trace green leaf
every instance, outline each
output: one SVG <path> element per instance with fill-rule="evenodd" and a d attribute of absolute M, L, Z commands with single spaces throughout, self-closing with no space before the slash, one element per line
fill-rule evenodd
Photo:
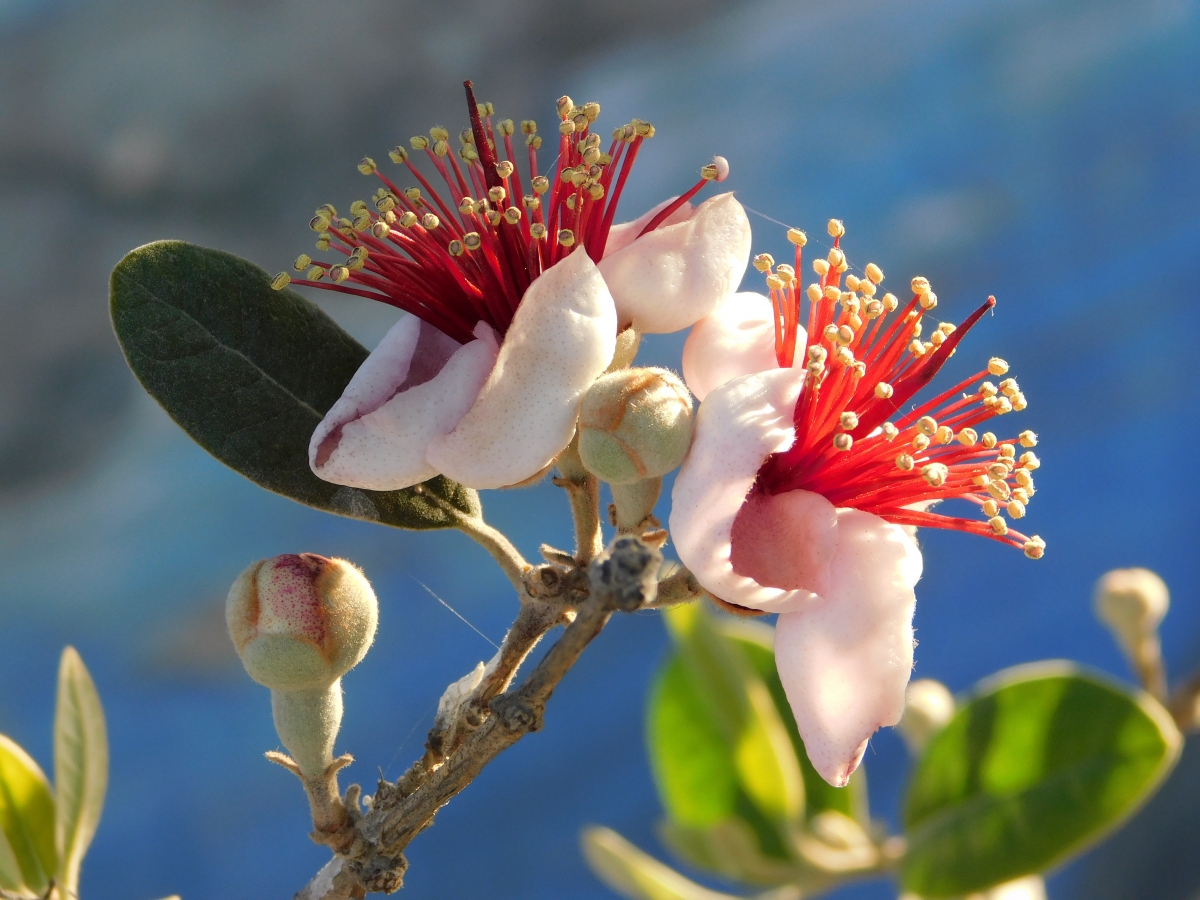
<path fill-rule="evenodd" d="M 614 891 L 631 900 L 734 900 L 734 896 L 710 890 L 692 881 L 673 869 L 644 853 L 611 829 L 598 826 L 588 826 L 581 834 L 581 845 L 585 858 L 593 872 Z"/>
<path fill-rule="evenodd" d="M 57 879 L 73 896 L 77 895 L 80 868 L 101 816 L 108 780 L 108 747 L 104 715 L 94 683 L 75 649 L 67 646 L 60 662 L 54 732 L 56 843 L 58 856 Z"/>
<path fill-rule="evenodd" d="M 55 828 L 55 806 L 48 780 L 36 762 L 18 745 L 6 736 L 0 735 L 0 887 L 15 891 L 26 890 L 40 893 L 45 890 L 56 871 Z"/>
<path fill-rule="evenodd" d="M 703 716 L 707 726 L 721 741 L 713 747 L 722 749 L 731 763 L 737 784 L 757 812 L 769 821 L 780 823 L 798 820 L 804 809 L 803 781 L 794 751 L 766 684 L 748 663 L 738 645 L 720 632 L 702 604 L 686 604 L 669 609 L 664 616 L 676 644 L 685 676 L 692 683 L 688 714 Z M 665 733 L 657 749 L 662 765 L 670 765 L 691 753 L 689 746 Z M 660 702 L 670 698 L 659 693 Z"/>
<path fill-rule="evenodd" d="M 115 267 L 111 279 L 111 312 L 114 328 L 131 369 L 147 391 L 196 442 L 223 463 L 264 488 L 310 506 L 345 516 L 411 529 L 452 528 L 454 517 L 426 495 L 430 495 L 471 516 L 480 513 L 477 492 L 440 476 L 410 489 L 380 492 L 335 485 L 317 478 L 309 468 L 307 447 L 313 431 L 366 357 L 368 352 L 317 307 L 291 290 L 273 291 L 268 273 L 232 254 L 175 241 L 159 241 L 133 250 Z"/>
<path fill-rule="evenodd" d="M 908 792 L 905 815 L 909 851 L 901 869 L 904 888 L 929 898 L 961 895 L 1051 867 L 1093 843 L 1134 812 L 1165 777 L 1179 756 L 1182 739 L 1168 713 L 1151 697 L 1064 662 L 1047 662 L 1008 669 L 979 686 L 974 696 L 931 741 L 916 768 Z"/>
<path fill-rule="evenodd" d="M 833 787 L 818 774 L 809 760 L 793 714 L 777 672 L 774 654 L 774 629 L 763 623 L 747 619 L 734 619 L 721 622 L 719 626 L 722 633 L 736 642 L 753 668 L 767 687 L 774 702 L 778 715 L 789 735 L 803 776 L 805 799 L 805 816 L 808 821 L 825 811 L 838 812 L 851 817 L 864 826 L 869 826 L 868 796 L 865 768 L 860 766 L 852 776 L 849 784 L 844 788 Z"/>

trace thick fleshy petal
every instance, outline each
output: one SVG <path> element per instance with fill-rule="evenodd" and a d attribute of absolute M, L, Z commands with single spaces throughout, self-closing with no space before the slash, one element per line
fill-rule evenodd
<path fill-rule="evenodd" d="M 495 363 L 499 348 L 492 329 L 482 322 L 475 327 L 476 339 L 462 346 L 413 316 L 405 316 L 394 326 L 360 368 L 340 398 L 314 433 L 309 450 L 311 468 L 319 477 L 334 483 L 374 490 L 394 490 L 424 481 L 438 473 L 426 460 L 427 447 L 434 438 L 451 430 L 472 405 Z"/>
<path fill-rule="evenodd" d="M 828 594 L 802 609 L 779 616 L 775 642 L 777 667 L 811 762 L 822 777 L 835 786 L 843 786 L 858 765 L 871 735 L 880 727 L 896 724 L 904 711 L 904 691 L 909 680 L 913 661 L 912 619 L 915 606 L 914 587 L 923 569 L 920 552 L 902 528 L 871 514 L 851 509 L 838 509 L 838 548 L 832 564 L 832 583 Z"/>
<path fill-rule="evenodd" d="M 676 200 L 677 195 L 663 201 L 633 221 L 612 225 L 607 238 L 602 258 L 626 247 L 636 239 L 646 225 L 664 208 Z M 686 221 L 691 216 L 695 209 L 690 202 L 685 201 L 678 209 L 672 212 L 660 226 L 665 227 Z"/>
<path fill-rule="evenodd" d="M 699 401 L 716 387 L 738 376 L 765 371 L 776 367 L 774 315 L 770 299 L 763 295 L 751 292 L 739 292 L 726 296 L 710 314 L 696 323 L 689 333 L 682 355 L 682 372 L 689 388 Z M 803 348 L 806 338 L 804 328 L 798 328 L 797 346 Z M 802 349 L 796 354 L 795 366 L 804 366 L 804 354 Z"/>
<path fill-rule="evenodd" d="M 602 259 L 599 266 L 615 301 L 621 327 L 633 323 L 642 333 L 666 333 L 685 329 L 710 313 L 722 298 L 737 289 L 748 264 L 751 245 L 750 226 L 744 210 L 730 192 L 705 201 L 685 222 L 658 228 Z"/>
<path fill-rule="evenodd" d="M 735 516 L 731 534 L 731 559 L 736 573 L 750 578 L 764 585 L 787 589 L 799 589 L 825 595 L 831 587 L 831 567 L 838 545 L 838 518 L 836 509 L 825 497 L 810 491 L 794 490 L 779 494 L 752 492 Z"/>
<path fill-rule="evenodd" d="M 736 378 L 711 392 L 698 410 L 692 447 L 675 480 L 669 528 L 680 558 L 706 590 L 728 603 L 769 612 L 782 612 L 801 608 L 817 598 L 807 590 L 772 588 L 735 572 L 731 560 L 732 527 L 761 466 L 769 454 L 787 449 L 793 443 L 792 413 L 805 376 L 804 369 L 773 369 L 766 372 Z"/>
<path fill-rule="evenodd" d="M 439 472 L 474 488 L 496 488 L 521 483 L 546 468 L 571 440 L 583 392 L 609 366 L 615 347 L 617 324 L 614 302 L 597 268 L 581 247 L 537 278 L 525 294 L 503 341 L 496 364 L 474 403 L 451 432 L 431 441 L 426 459 Z"/>

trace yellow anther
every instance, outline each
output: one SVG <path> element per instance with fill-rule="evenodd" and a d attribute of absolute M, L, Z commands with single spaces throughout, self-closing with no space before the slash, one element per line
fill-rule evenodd
<path fill-rule="evenodd" d="M 354 254 L 347 258 L 346 267 L 352 271 L 356 271 L 361 269 L 364 267 L 365 259 Z"/>
<path fill-rule="evenodd" d="M 369 157 L 364 157 L 359 163 L 357 167 L 359 172 L 365 175 L 369 175 L 376 172 L 376 165 L 374 160 Z"/>
<path fill-rule="evenodd" d="M 919 358 L 925 355 L 926 351 L 924 344 L 919 340 L 915 339 L 909 343 L 908 351 L 915 357 Z"/>
<path fill-rule="evenodd" d="M 859 378 L 865 377 L 866 373 L 866 364 L 862 361 L 856 361 L 853 365 L 855 376 Z"/>
<path fill-rule="evenodd" d="M 833 285 L 827 285 L 824 290 L 823 295 L 828 300 L 836 301 L 840 299 L 841 292 L 837 286 Z"/>
<path fill-rule="evenodd" d="M 1012 497 L 1026 506 L 1028 506 L 1030 500 L 1030 496 L 1026 489 L 1017 486 L 1012 492 Z"/>
<path fill-rule="evenodd" d="M 415 150 L 426 150 L 429 146 L 429 139 L 422 135 L 410 137 L 410 146 Z"/>
<path fill-rule="evenodd" d="M 848 274 L 845 279 L 845 285 L 848 291 L 852 292 L 857 290 L 859 286 L 859 279 L 854 274 Z"/>
<path fill-rule="evenodd" d="M 840 427 L 847 431 L 852 431 L 858 427 L 859 421 L 857 414 L 851 411 L 846 411 L 841 414 L 839 418 Z"/>
<path fill-rule="evenodd" d="M 520 124 L 522 133 L 528 135 L 536 133 L 537 129 L 536 120 L 523 120 Z"/>
<path fill-rule="evenodd" d="M 996 479 L 1006 479 L 1011 471 L 1010 467 L 1001 462 L 995 462 L 988 465 L 987 471 L 990 477 Z"/>
<path fill-rule="evenodd" d="M 388 225 L 392 225 L 396 223 L 397 217 L 393 210 L 384 211 L 383 219 Z"/>
<path fill-rule="evenodd" d="M 929 416 L 922 416 L 916 423 L 917 430 L 928 437 L 932 437 L 936 433 L 938 426 L 936 420 Z"/>
<path fill-rule="evenodd" d="M 500 212 L 490 209 L 486 211 L 486 220 L 493 226 L 498 226 L 503 218 Z"/>
<path fill-rule="evenodd" d="M 1031 559 L 1041 559 L 1044 555 L 1046 544 L 1039 536 L 1034 535 L 1023 545 L 1024 554 Z"/>
<path fill-rule="evenodd" d="M 783 281 L 785 285 L 790 285 L 795 279 L 795 272 L 794 268 L 786 264 L 780 264 L 777 269 L 777 274 Z"/>
<path fill-rule="evenodd" d="M 842 346 L 836 351 L 835 358 L 840 364 L 848 368 L 855 365 L 855 359 L 852 351 L 847 347 Z"/>
<path fill-rule="evenodd" d="M 443 158 L 448 155 L 450 151 L 450 147 L 447 141 L 444 140 L 434 141 L 432 149 L 436 157 Z"/>
<path fill-rule="evenodd" d="M 512 119 L 502 119 L 497 124 L 497 129 L 502 136 L 511 136 L 515 130 L 515 126 Z"/>
<path fill-rule="evenodd" d="M 863 324 L 862 318 L 856 313 L 852 313 L 848 316 L 847 323 L 852 329 L 857 330 L 861 328 Z"/>
<path fill-rule="evenodd" d="M 590 166 L 596 164 L 601 154 L 601 151 L 593 147 L 588 147 L 583 152 L 583 159 L 584 163 Z"/>
<path fill-rule="evenodd" d="M 818 258 L 813 261 L 812 266 L 815 273 L 820 277 L 825 277 L 828 272 L 830 267 L 828 261 L 822 258 Z"/>
<path fill-rule="evenodd" d="M 329 234 L 325 233 L 320 235 L 316 243 L 316 246 L 319 251 L 323 252 L 329 249 L 330 243 Z"/>
<path fill-rule="evenodd" d="M 311 265 L 311 258 L 306 254 L 301 254 L 296 259 L 293 265 L 294 271 L 301 271 Z"/>
<path fill-rule="evenodd" d="M 1009 398 L 1011 398 L 1020 392 L 1018 384 L 1016 380 L 1012 378 L 1007 378 L 1000 382 L 999 387 L 999 391 Z"/>
<path fill-rule="evenodd" d="M 458 205 L 459 212 L 464 215 L 468 215 L 473 212 L 475 203 L 474 199 L 468 196 L 464 196 L 460 201 Z"/>
<path fill-rule="evenodd" d="M 409 187 L 404 190 L 404 194 L 409 201 L 415 203 L 423 203 L 420 189 L 416 187 Z"/>
<path fill-rule="evenodd" d="M 998 452 L 1001 458 L 1007 459 L 1011 461 L 1015 458 L 1015 446 L 1010 443 L 1003 443 L 999 445 Z"/>
<path fill-rule="evenodd" d="M 568 119 L 560 122 L 558 128 L 560 134 L 567 135 L 574 134 L 576 127 L 573 121 Z"/>
<path fill-rule="evenodd" d="M 558 241 L 560 245 L 567 247 L 572 246 L 575 242 L 575 234 L 569 229 L 561 229 L 558 233 Z"/>
<path fill-rule="evenodd" d="M 1012 412 L 1014 407 L 1011 401 L 1006 397 L 1000 396 L 995 399 L 994 412 L 998 415 L 1003 415 Z"/>
<path fill-rule="evenodd" d="M 930 283 L 926 277 L 916 276 L 911 281 L 911 287 L 914 294 L 918 296 L 923 295 L 931 290 Z"/>
<path fill-rule="evenodd" d="M 531 185 L 533 189 L 538 195 L 542 195 L 548 192 L 550 188 L 549 180 L 544 176 L 539 175 L 532 179 Z"/>
<path fill-rule="evenodd" d="M 360 232 L 367 230 L 371 226 L 372 220 L 369 214 L 364 214 L 357 217 L 353 220 L 352 226 L 355 231 Z"/>
<path fill-rule="evenodd" d="M 859 291 L 865 295 L 863 296 L 872 297 L 876 292 L 877 286 L 868 279 L 862 279 L 859 283 Z"/>
<path fill-rule="evenodd" d="M 884 279 L 884 275 L 881 269 L 875 263 L 868 263 L 865 269 L 865 274 L 870 281 L 876 285 L 880 284 Z"/>
<path fill-rule="evenodd" d="M 765 282 L 768 288 L 772 291 L 778 291 L 782 289 L 784 285 L 783 281 L 777 274 L 771 274 L 766 276 Z"/>
<path fill-rule="evenodd" d="M 645 138 L 652 138 L 655 133 L 655 127 L 649 122 L 635 119 L 633 123 L 634 129 L 636 135 Z"/>
<path fill-rule="evenodd" d="M 407 159 L 408 155 L 408 150 L 399 145 L 389 150 L 389 156 L 392 162 L 398 164 L 404 163 Z"/>
<path fill-rule="evenodd" d="M 320 281 L 325 275 L 325 269 L 320 266 L 313 265 L 306 274 L 306 279 L 310 281 Z"/>
<path fill-rule="evenodd" d="M 925 480 L 930 486 L 937 487 L 944 485 L 949 475 L 948 467 L 943 464 L 937 463 L 932 463 L 922 467 L 922 475 Z"/>
<path fill-rule="evenodd" d="M 973 429 L 968 427 L 963 429 L 958 433 L 957 438 L 960 443 L 965 446 L 974 446 L 978 439 L 978 433 Z"/>
<path fill-rule="evenodd" d="M 456 257 L 463 255 L 465 251 L 465 247 L 462 241 L 455 239 L 450 242 L 447 248 L 450 255 Z"/>
<path fill-rule="evenodd" d="M 599 103 L 592 101 L 584 104 L 581 109 L 583 114 L 590 122 L 594 122 L 600 114 L 601 108 Z"/>
<path fill-rule="evenodd" d="M 507 196 L 507 190 L 502 186 L 496 186 L 489 189 L 488 194 L 489 200 L 497 205 L 503 202 Z"/>
<path fill-rule="evenodd" d="M 937 297 L 935 293 L 930 290 L 922 295 L 919 302 L 921 307 L 927 310 L 931 310 L 937 306 Z"/>
<path fill-rule="evenodd" d="M 479 249 L 482 243 L 482 239 L 478 232 L 471 232 L 465 233 L 462 240 L 467 250 L 472 251 Z"/>
<path fill-rule="evenodd" d="M 914 435 L 911 441 L 911 445 L 917 452 L 921 452 L 927 449 L 930 443 L 930 439 L 926 435 L 917 433 L 919 434 Z"/>
<path fill-rule="evenodd" d="M 770 271 L 774 264 L 773 257 L 769 254 L 763 253 L 755 256 L 753 260 L 753 265 L 755 269 L 761 273 L 766 273 Z"/>
<path fill-rule="evenodd" d="M 899 302 L 895 295 L 887 292 L 882 299 L 882 301 L 884 308 L 887 312 L 893 312 L 898 308 Z"/>
<path fill-rule="evenodd" d="M 438 217 L 431 213 L 427 213 L 421 218 L 422 226 L 427 230 L 433 230 L 439 227 L 440 221 Z"/>
<path fill-rule="evenodd" d="M 385 221 L 377 221 L 371 226 L 372 235 L 378 239 L 384 239 L 390 234 L 390 225 Z"/>
<path fill-rule="evenodd" d="M 469 163 L 476 162 L 479 158 L 478 151 L 472 146 L 465 145 L 460 148 L 459 153 L 461 158 Z"/>
<path fill-rule="evenodd" d="M 988 372 L 994 376 L 1001 376 L 1006 374 L 1009 370 L 1009 366 L 1007 362 L 1001 358 L 993 357 L 988 361 Z"/>
<path fill-rule="evenodd" d="M 532 238 L 539 241 L 545 239 L 547 232 L 546 226 L 541 223 L 534 223 L 530 225 L 530 234 Z"/>
<path fill-rule="evenodd" d="M 443 141 L 448 140 L 449 136 L 448 130 L 441 126 L 434 126 L 429 129 L 430 138 L 434 141 Z"/>
<path fill-rule="evenodd" d="M 376 209 L 381 213 L 385 213 L 395 208 L 398 202 L 396 197 L 389 193 L 385 193 L 375 201 Z"/>
<path fill-rule="evenodd" d="M 840 268 L 845 262 L 845 255 L 839 248 L 835 247 L 830 250 L 827 256 L 827 260 L 830 266 L 837 268 Z"/>
<path fill-rule="evenodd" d="M 492 102 L 488 101 L 484 101 L 476 104 L 478 113 L 482 117 L 488 117 L 494 114 L 494 106 Z"/>
<path fill-rule="evenodd" d="M 512 175 L 515 168 L 512 162 L 508 160 L 502 160 L 496 164 L 496 171 L 500 178 L 505 179 L 509 178 Z"/>
<path fill-rule="evenodd" d="M 972 476 L 972 482 L 977 486 L 986 487 L 991 484 L 992 478 L 984 472 Z"/>
<path fill-rule="evenodd" d="M 897 467 L 903 471 L 910 471 L 915 467 L 915 462 L 912 456 L 906 453 L 901 453 L 896 458 L 895 462 Z"/>
<path fill-rule="evenodd" d="M 1031 450 L 1022 454 L 1019 461 L 1021 467 L 1032 471 L 1040 467 L 1040 460 Z"/>
<path fill-rule="evenodd" d="M 978 389 L 978 394 L 985 398 L 990 398 L 994 397 L 998 394 L 998 390 L 995 384 L 987 381 L 983 381 Z"/>
<path fill-rule="evenodd" d="M 408 211 L 403 214 L 398 221 L 402 228 L 409 228 L 416 224 L 418 218 L 415 213 Z"/>
<path fill-rule="evenodd" d="M 988 523 L 992 529 L 994 534 L 1002 536 L 1007 534 L 1008 530 L 1007 524 L 1002 517 L 997 515 L 989 519 Z"/>
<path fill-rule="evenodd" d="M 828 352 L 825 348 L 818 345 L 814 345 L 809 347 L 807 352 L 809 360 L 815 362 L 824 363 L 828 356 Z"/>
<path fill-rule="evenodd" d="M 815 361 L 807 364 L 806 368 L 809 374 L 813 378 L 818 378 L 822 376 L 825 370 L 824 363 Z"/>
<path fill-rule="evenodd" d="M 329 218 L 323 215 L 318 214 L 310 220 L 309 227 L 314 231 L 320 233 L 324 233 L 330 228 L 331 222 Z"/>
<path fill-rule="evenodd" d="M 786 234 L 788 240 L 796 246 L 801 247 L 805 246 L 807 242 L 807 236 L 802 230 L 794 228 L 789 228 Z"/>
<path fill-rule="evenodd" d="M 1009 516 L 1014 519 L 1019 519 L 1024 517 L 1026 510 L 1025 504 L 1013 498 L 1007 505 L 1006 510 Z"/>
<path fill-rule="evenodd" d="M 514 206 L 510 206 L 505 211 L 504 215 L 505 221 L 512 225 L 517 224 L 521 219 L 522 215 L 521 208 Z"/>
<path fill-rule="evenodd" d="M 1027 408 L 1028 402 L 1024 394 L 1019 392 L 1011 398 L 1012 409 L 1015 411 L 1022 411 Z"/>
<path fill-rule="evenodd" d="M 835 238 L 839 238 L 845 234 L 845 229 L 841 220 L 834 219 L 830 219 L 827 224 L 827 231 L 830 236 Z"/>
<path fill-rule="evenodd" d="M 882 381 L 877 383 L 874 389 L 875 396 L 880 399 L 888 399 L 892 396 L 894 391 L 892 385 Z"/>
<path fill-rule="evenodd" d="M 588 186 L 587 191 L 592 200 L 598 200 L 602 198 L 605 193 L 604 185 L 597 183 Z"/>
<path fill-rule="evenodd" d="M 367 213 L 368 209 L 366 203 L 360 200 L 357 200 L 351 203 L 350 210 L 350 216 L 357 217 Z"/>
<path fill-rule="evenodd" d="M 930 343 L 935 347 L 939 347 L 945 341 L 945 335 L 939 330 L 933 332 L 930 337 Z"/>
<path fill-rule="evenodd" d="M 1001 502 L 1006 502 L 1010 499 L 1011 491 L 1008 485 L 1005 481 L 997 481 L 993 480 L 986 485 L 986 489 L 992 497 Z"/>
<path fill-rule="evenodd" d="M 575 104 L 569 95 L 564 95 L 556 101 L 556 108 L 560 117 L 566 117 L 574 107 Z"/>
<path fill-rule="evenodd" d="M 284 289 L 291 282 L 291 278 L 289 274 L 285 272 L 281 272 L 275 276 L 271 283 L 272 290 L 278 291 Z"/>
<path fill-rule="evenodd" d="M 833 438 L 833 444 L 836 450 L 844 452 L 850 450 L 853 444 L 853 439 L 850 434 L 840 433 Z"/>
<path fill-rule="evenodd" d="M 868 319 L 873 320 L 883 314 L 884 310 L 883 304 L 880 300 L 872 299 L 864 305 L 864 312 Z"/>
<path fill-rule="evenodd" d="M 525 207 L 530 210 L 534 210 L 539 208 L 541 203 L 540 198 L 536 195 L 526 195 L 522 197 L 522 202 Z"/>
<path fill-rule="evenodd" d="M 817 283 L 813 283 L 808 286 L 806 293 L 810 302 L 815 303 L 819 302 L 823 295 L 820 287 Z"/>
<path fill-rule="evenodd" d="M 892 442 L 899 434 L 899 430 L 892 422 L 886 422 L 881 426 L 881 430 L 885 439 Z"/>
<path fill-rule="evenodd" d="M 936 438 L 939 443 L 944 444 L 950 444 L 954 439 L 955 435 L 953 429 L 949 426 L 944 425 L 937 428 Z"/>
<path fill-rule="evenodd" d="M 855 336 L 854 330 L 848 325 L 842 325 L 837 330 L 837 342 L 844 346 L 848 346 L 853 340 Z"/>
<path fill-rule="evenodd" d="M 980 437 L 984 447 L 989 450 L 994 448 L 997 443 L 997 438 L 992 432 L 986 432 Z"/>
<path fill-rule="evenodd" d="M 332 266 L 329 271 L 329 275 L 332 280 L 338 283 L 343 282 L 349 278 L 350 274 L 348 267 L 342 265 Z"/>
<path fill-rule="evenodd" d="M 1033 477 L 1029 470 L 1024 468 L 1020 468 L 1016 470 L 1014 477 L 1018 485 L 1028 491 L 1032 491 L 1034 487 L 1034 482 Z"/>

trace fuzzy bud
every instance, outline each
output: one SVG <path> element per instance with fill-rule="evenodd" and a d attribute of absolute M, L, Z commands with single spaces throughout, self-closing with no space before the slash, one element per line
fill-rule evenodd
<path fill-rule="evenodd" d="M 584 467 L 609 484 L 631 484 L 645 479 L 661 477 L 681 464 L 690 446 L 692 434 L 692 397 L 683 384 L 671 371 L 655 368 L 631 368 L 610 373 L 595 381 L 584 396 L 579 417 L 579 451 Z"/>
<path fill-rule="evenodd" d="M 914 756 L 920 754 L 931 738 L 953 718 L 955 711 L 955 701 L 949 690 L 941 683 L 932 679 L 920 679 L 910 682 L 905 693 L 905 710 L 897 728 Z"/>
<path fill-rule="evenodd" d="M 1163 580 L 1154 572 L 1143 568 L 1110 570 L 1097 583 L 1095 590 L 1095 611 L 1097 616 L 1110 630 L 1128 655 L 1135 658 L 1141 653 L 1143 642 L 1154 637 L 1158 626 L 1169 609 L 1169 592 Z"/>
<path fill-rule="evenodd" d="M 328 686 L 359 662 L 365 655 L 375 635 L 378 616 L 377 600 L 370 585 L 359 569 L 347 561 L 306 553 L 282 555 L 253 564 L 237 578 L 227 598 L 226 617 L 231 637 L 250 677 L 266 687 L 283 690 L 306 690 Z"/>

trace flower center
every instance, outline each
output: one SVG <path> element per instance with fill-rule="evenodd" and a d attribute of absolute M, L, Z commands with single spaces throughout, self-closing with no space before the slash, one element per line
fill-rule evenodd
<path fill-rule="evenodd" d="M 532 119 L 519 123 L 527 150 L 528 193 L 518 169 L 513 120 L 492 121 L 493 105 L 476 102 L 471 81 L 465 84 L 471 127 L 460 134 L 459 160 L 450 152 L 449 133 L 439 126 L 409 140 L 415 155 L 423 151 L 445 185 L 452 202 L 447 203 L 414 163 L 408 150 L 398 145 L 388 153 L 394 163 L 405 166 L 420 185 L 401 190 L 367 157 L 358 164 L 359 171 L 381 179 L 371 205 L 355 200 L 346 219 L 328 203 L 317 210 L 309 226 L 319 234 L 317 249 L 342 254 L 345 258 L 332 263 L 299 256 L 293 267 L 303 278 L 280 273 L 271 284 L 277 290 L 294 283 L 363 296 L 395 306 L 420 318 L 462 344 L 471 340 L 476 322 L 484 321 L 504 335 L 528 286 L 544 271 L 581 245 L 595 262 L 602 258 L 620 196 L 644 140 L 655 135 L 652 124 L 636 119 L 615 130 L 608 151 L 601 150 L 602 138 L 591 130 L 600 112 L 599 103 L 576 104 L 566 95 L 557 102 L 559 141 L 553 172 L 540 175 L 537 154 L 543 140 Z M 717 164 L 704 167 L 700 182 L 658 214 L 642 231 L 652 231 L 710 180 L 724 179 Z"/>
<path fill-rule="evenodd" d="M 965 334 L 996 304 L 991 296 L 959 327 L 941 322 L 922 340 L 924 315 L 936 307 L 937 299 L 925 277 L 911 280 L 912 298 L 903 308 L 894 294 L 875 295 L 885 276 L 877 265 L 868 262 L 861 277 L 854 275 L 839 242 L 845 231 L 840 220 L 831 220 L 827 229 L 835 242 L 827 257 L 812 263 L 818 279 L 802 292 L 808 299 L 805 384 L 794 410 L 795 441 L 791 449 L 769 456 L 759 471 L 754 490 L 774 494 L 803 489 L 821 494 L 835 506 L 857 508 L 897 524 L 954 529 L 993 538 L 1022 549 L 1031 558 L 1041 558 L 1046 544 L 1037 536 L 1028 537 L 1011 528 L 1005 518 L 1021 519 L 1035 491 L 1032 473 L 1041 463 L 1031 450 L 1038 438 L 1028 429 L 1009 439 L 976 430 L 991 419 L 1025 409 L 1028 404 L 1015 379 L 987 380 L 1008 375 L 1008 363 L 993 357 L 985 368 L 929 400 L 900 410 L 932 381 Z M 806 235 L 792 228 L 787 236 L 795 246 L 795 266 L 778 265 L 766 253 L 755 258 L 755 267 L 765 274 L 775 313 L 777 362 L 787 368 L 795 361 L 801 305 L 799 275 Z M 927 506 L 944 499 L 964 499 L 980 507 L 986 522 L 931 512 Z"/>

